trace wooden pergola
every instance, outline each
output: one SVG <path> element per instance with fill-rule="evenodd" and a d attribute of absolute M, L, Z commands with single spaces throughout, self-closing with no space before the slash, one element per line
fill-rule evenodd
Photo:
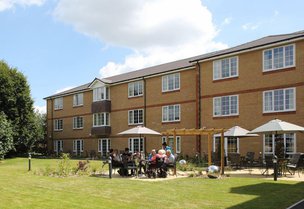
<path fill-rule="evenodd" d="M 221 175 L 225 174 L 224 173 L 224 132 L 228 130 L 223 128 L 219 129 L 212 128 L 206 129 L 208 128 L 203 128 L 199 129 L 169 129 L 163 132 L 162 131 L 162 135 L 168 136 L 166 137 L 173 136 L 174 138 L 174 144 L 177 135 L 180 136 L 194 136 L 207 135 L 208 137 L 208 165 L 209 167 L 212 163 L 211 155 L 212 147 L 212 138 L 214 134 L 221 134 L 221 141 L 220 139 L 221 147 Z"/>

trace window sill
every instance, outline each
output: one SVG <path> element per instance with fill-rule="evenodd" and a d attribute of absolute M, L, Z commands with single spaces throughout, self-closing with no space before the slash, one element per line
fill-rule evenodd
<path fill-rule="evenodd" d="M 73 130 L 83 130 L 83 126 L 82 128 L 73 128 Z"/>
<path fill-rule="evenodd" d="M 213 83 L 224 82 L 225 81 L 238 80 L 239 77 L 237 76 L 233 77 L 230 77 L 224 78 L 213 80 Z"/>
<path fill-rule="evenodd" d="M 62 132 L 64 130 L 62 129 L 60 130 L 54 130 L 54 132 Z"/>
<path fill-rule="evenodd" d="M 128 99 L 132 99 L 141 98 L 143 97 L 143 95 L 139 95 L 137 96 L 128 96 Z"/>
<path fill-rule="evenodd" d="M 170 121 L 166 122 L 162 122 L 163 125 L 168 124 L 168 125 L 171 124 L 178 124 L 182 121 Z"/>
<path fill-rule="evenodd" d="M 266 75 L 276 73 L 290 71 L 296 70 L 296 67 L 294 66 L 292 67 L 282 68 L 269 70 L 265 71 L 263 71 L 263 75 Z"/>
<path fill-rule="evenodd" d="M 73 108 L 83 107 L 83 103 L 82 105 L 76 105 L 74 106 L 73 104 Z"/>
<path fill-rule="evenodd" d="M 143 126 L 143 123 L 138 123 L 140 124 L 128 124 L 128 126 Z"/>
<path fill-rule="evenodd" d="M 224 119 L 233 118 L 237 118 L 240 116 L 238 115 L 229 115 L 227 116 L 213 116 L 213 119 L 216 119 L 214 120 L 219 119 Z"/>
<path fill-rule="evenodd" d="M 54 111 L 59 111 L 64 109 L 62 108 L 60 109 L 54 109 Z"/>
<path fill-rule="evenodd" d="M 180 89 L 175 89 L 177 90 L 164 91 L 162 91 L 162 94 L 166 94 L 171 93 L 180 92 Z"/>
<path fill-rule="evenodd" d="M 292 111 L 288 111 L 274 112 L 264 112 L 263 115 L 275 115 L 290 114 L 296 114 L 296 110 L 290 110 Z"/>

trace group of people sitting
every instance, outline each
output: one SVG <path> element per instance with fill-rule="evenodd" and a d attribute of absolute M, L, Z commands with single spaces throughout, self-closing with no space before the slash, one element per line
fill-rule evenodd
<path fill-rule="evenodd" d="M 175 157 L 173 154 L 171 147 L 167 146 L 166 142 L 164 142 L 161 149 L 157 151 L 154 148 L 149 155 L 148 159 L 146 160 L 143 152 L 140 152 L 136 149 L 134 153 L 129 152 L 129 148 L 125 148 L 124 152 L 120 155 L 115 150 L 111 149 L 109 154 L 110 154 L 112 161 L 112 166 L 115 168 L 119 168 L 118 173 L 122 176 L 126 176 L 135 175 L 135 169 L 133 168 L 137 168 L 137 170 L 138 174 L 142 174 L 146 173 L 146 171 L 150 166 L 152 167 L 156 165 L 158 161 L 162 161 L 162 168 L 166 170 L 168 166 L 169 168 L 170 166 L 171 168 L 175 161 Z"/>

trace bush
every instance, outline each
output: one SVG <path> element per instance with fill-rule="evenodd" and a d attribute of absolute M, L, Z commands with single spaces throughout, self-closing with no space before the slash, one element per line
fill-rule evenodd
<path fill-rule="evenodd" d="M 70 175 L 72 170 L 71 169 L 70 161 L 70 157 L 68 153 L 62 153 L 61 158 L 61 159 L 58 164 L 58 167 L 57 172 L 58 176 L 63 176 L 65 177 Z"/>

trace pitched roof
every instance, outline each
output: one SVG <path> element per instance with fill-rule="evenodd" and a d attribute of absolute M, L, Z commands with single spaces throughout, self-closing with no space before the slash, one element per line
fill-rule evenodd
<path fill-rule="evenodd" d="M 281 42 L 295 39 L 304 37 L 304 30 L 296 32 L 287 34 L 273 35 L 265 37 L 249 42 L 230 48 L 209 53 L 197 56 L 175 61 L 138 70 L 122 74 L 101 79 L 100 80 L 108 84 L 112 84 L 116 83 L 130 80 L 153 75 L 161 73 L 168 72 L 180 69 L 188 68 L 194 66 L 193 62 L 195 62 L 220 56 L 232 53 L 242 52 L 242 51 L 264 46 Z M 86 84 L 55 94 L 43 99 L 47 99 L 73 93 L 89 90 L 89 87 L 92 82 Z"/>

